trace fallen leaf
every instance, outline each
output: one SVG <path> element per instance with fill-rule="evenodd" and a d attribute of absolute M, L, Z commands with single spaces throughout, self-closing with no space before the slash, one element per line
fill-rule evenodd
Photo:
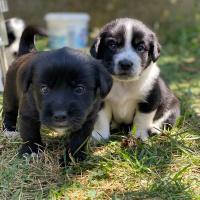
<path fill-rule="evenodd" d="M 196 58 L 194 57 L 190 57 L 183 60 L 185 63 L 192 63 L 196 61 Z"/>
<path fill-rule="evenodd" d="M 183 66 L 185 65 L 180 65 L 180 69 L 183 71 L 185 71 L 191 73 L 196 73 L 198 71 L 196 69 L 189 67 Z"/>
<path fill-rule="evenodd" d="M 170 135 L 170 132 L 168 131 L 164 131 L 166 132 L 162 132 L 160 136 L 163 136 Z"/>
<path fill-rule="evenodd" d="M 121 145 L 120 148 L 123 149 L 128 147 L 128 143 L 127 139 L 122 139 Z"/>
<path fill-rule="evenodd" d="M 143 142 L 141 138 L 140 137 L 132 136 L 128 136 L 128 138 L 126 139 L 122 139 L 121 145 L 121 149 L 128 148 L 126 147 L 138 146 L 137 142 L 134 140 L 136 139 L 140 142 L 142 143 Z"/>

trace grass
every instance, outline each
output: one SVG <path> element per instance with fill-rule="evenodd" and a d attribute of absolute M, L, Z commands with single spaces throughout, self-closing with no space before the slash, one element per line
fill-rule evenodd
<path fill-rule="evenodd" d="M 165 136 L 157 135 L 146 142 L 137 146 L 121 150 L 121 140 L 127 136 L 127 132 L 120 129 L 114 132 L 111 137 L 110 143 L 103 143 L 99 146 L 89 146 L 88 157 L 86 161 L 79 163 L 73 163 L 71 168 L 64 169 L 59 166 L 59 157 L 64 153 L 64 145 L 67 138 L 63 137 L 57 137 L 53 134 L 45 130 L 42 131 L 43 142 L 47 145 L 42 156 L 38 158 L 29 158 L 31 157 L 18 158 L 17 154 L 21 146 L 21 140 L 19 137 L 7 138 L 2 134 L 0 136 L 0 199 L 66 199 L 115 199 L 113 200 L 128 199 L 200 199 L 200 90 L 200 72 L 199 68 L 200 64 L 198 60 L 200 52 L 195 44 L 200 41 L 199 30 L 184 30 L 188 33 L 183 36 L 177 32 L 178 41 L 173 41 L 173 37 L 163 42 L 162 55 L 158 62 L 163 75 L 173 92 L 179 99 L 181 103 L 181 116 L 176 126 L 172 130 L 170 134 Z M 191 48 L 191 34 L 193 38 L 193 48 Z M 187 71 L 192 68 L 196 71 L 195 72 Z M 187 67 L 186 70 L 181 68 L 181 66 Z M 2 107 L 2 93 L 0 100 Z"/>

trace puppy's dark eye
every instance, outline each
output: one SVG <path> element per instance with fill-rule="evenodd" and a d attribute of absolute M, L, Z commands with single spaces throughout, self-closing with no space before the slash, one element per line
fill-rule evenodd
<path fill-rule="evenodd" d="M 141 45 L 140 44 L 137 48 L 137 51 L 142 52 L 144 49 L 145 48 Z"/>
<path fill-rule="evenodd" d="M 112 43 L 109 45 L 110 49 L 115 50 L 116 50 L 117 46 L 117 44 L 113 43 Z"/>
<path fill-rule="evenodd" d="M 45 94 L 49 93 L 50 89 L 49 90 L 48 86 L 44 85 L 43 86 L 42 85 L 40 89 L 42 93 Z"/>
<path fill-rule="evenodd" d="M 84 87 L 82 86 L 78 86 L 75 88 L 75 92 L 80 94 L 84 92 Z"/>

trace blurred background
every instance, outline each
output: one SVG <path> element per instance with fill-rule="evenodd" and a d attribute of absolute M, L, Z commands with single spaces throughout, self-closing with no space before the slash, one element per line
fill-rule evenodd
<path fill-rule="evenodd" d="M 89 32 L 95 32 L 95 27 L 99 28 L 114 19 L 122 17 L 129 17 L 134 18 L 140 20 L 146 24 L 155 31 L 158 35 L 161 43 L 167 42 L 167 36 L 172 37 L 170 36 L 177 37 L 183 31 L 187 28 L 191 28 L 199 25 L 200 19 L 200 4 L 199 0 L 129 0 L 83 0 L 85 1 L 77 0 L 16 0 L 8 0 L 9 11 L 4 14 L 5 18 L 18 17 L 23 19 L 29 24 L 36 24 L 40 25 L 45 26 L 44 15 L 49 12 L 85 12 L 89 14 L 91 18 L 89 25 Z M 91 45 L 91 40 L 89 37 L 89 45 Z M 95 36 L 95 34 L 90 34 L 90 36 Z"/>

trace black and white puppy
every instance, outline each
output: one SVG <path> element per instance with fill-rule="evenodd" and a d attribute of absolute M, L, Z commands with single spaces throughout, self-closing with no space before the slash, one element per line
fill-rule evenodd
<path fill-rule="evenodd" d="M 20 40 L 22 33 L 26 27 L 26 23 L 23 19 L 17 18 L 10 18 L 5 21 L 7 33 L 8 39 L 8 44 L 5 49 L 6 49 L 6 54 L 9 64 L 10 64 L 14 61 L 17 56 L 18 51 L 19 47 Z"/>
<path fill-rule="evenodd" d="M 17 118 L 19 111 L 19 130 L 23 143 L 22 148 L 19 154 L 21 155 L 26 153 L 30 155 L 36 155 L 39 151 L 38 145 L 43 146 L 40 133 L 40 127 L 43 125 L 51 130 L 65 134 L 70 134 L 70 141 L 67 147 L 66 160 L 70 161 L 69 152 L 77 160 L 84 160 L 86 157 L 85 151 L 87 150 L 87 142 L 93 130 L 94 126 L 101 103 L 101 99 L 105 97 L 110 90 L 112 85 L 112 78 L 99 61 L 80 51 L 71 49 L 67 47 L 52 51 L 46 51 L 40 52 L 36 51 L 34 44 L 34 35 L 38 33 L 38 27 L 32 26 L 28 26 L 24 31 L 21 39 L 18 57 L 8 69 L 3 97 L 3 117 L 4 129 L 11 131 L 15 131 Z"/>
<path fill-rule="evenodd" d="M 8 62 L 9 65 L 15 60 L 18 54 L 19 47 L 20 41 L 20 39 L 24 30 L 27 26 L 26 22 L 22 19 L 18 18 L 10 18 L 5 21 L 7 34 L 8 38 L 8 45 L 5 47 L 6 55 Z M 35 26 L 35 28 L 38 28 L 37 33 L 37 34 L 42 36 L 46 36 L 48 35 L 46 30 L 43 28 L 39 26 Z M 41 30 L 43 31 L 40 31 Z"/>
<path fill-rule="evenodd" d="M 156 35 L 146 26 L 140 21 L 128 18 L 122 18 L 115 20 L 103 27 L 99 34 L 90 51 L 92 56 L 103 61 L 105 67 L 112 76 L 114 80 L 113 86 L 105 101 L 105 107 L 99 112 L 99 116 L 92 135 L 96 140 L 100 141 L 101 139 L 108 140 L 110 135 L 110 125 L 112 121 L 111 127 L 116 127 L 116 125 L 121 123 L 137 125 L 135 136 L 139 137 L 143 140 L 147 140 L 151 134 L 159 133 L 166 125 L 166 128 L 170 128 L 175 124 L 180 113 L 180 107 L 179 102 L 176 97 L 172 94 L 160 75 L 160 71 L 156 63 L 160 55 L 160 48 Z"/>

